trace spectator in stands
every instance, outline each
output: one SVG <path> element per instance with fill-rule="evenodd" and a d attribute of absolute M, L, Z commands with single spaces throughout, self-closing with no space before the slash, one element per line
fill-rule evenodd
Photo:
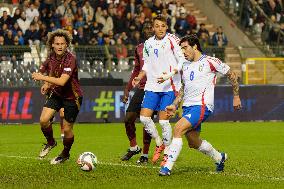
<path fill-rule="evenodd" d="M 154 0 L 154 3 L 151 10 L 152 10 L 152 16 L 154 13 L 154 17 L 162 13 L 162 9 L 164 8 L 161 2 L 161 0 Z"/>
<path fill-rule="evenodd" d="M 121 38 L 118 38 L 116 42 L 116 47 L 115 45 L 116 52 L 116 56 L 119 62 L 119 60 L 125 60 L 127 57 L 127 49 L 125 45 L 124 46 L 123 42 Z"/>
<path fill-rule="evenodd" d="M 18 19 L 17 22 L 19 26 L 25 35 L 26 30 L 30 27 L 31 21 L 27 19 L 26 20 L 26 16 L 25 12 L 22 12 L 21 14 L 21 18 Z"/>
<path fill-rule="evenodd" d="M 121 39 L 123 44 L 126 45 L 130 44 L 130 40 L 127 35 L 126 32 L 122 32 L 120 36 Z"/>
<path fill-rule="evenodd" d="M 125 11 L 126 14 L 129 13 L 133 16 L 137 15 L 139 13 L 138 8 L 138 6 L 136 6 L 135 0 L 130 0 L 130 3 L 127 3 Z"/>
<path fill-rule="evenodd" d="M 41 24 L 40 29 L 38 31 L 40 37 L 41 43 L 45 44 L 47 40 L 47 36 L 48 32 L 46 24 L 42 23 L 44 24 Z"/>
<path fill-rule="evenodd" d="M 102 31 L 101 30 L 98 34 L 97 40 L 97 44 L 100 45 L 104 45 L 104 40 L 103 35 L 104 35 Z"/>
<path fill-rule="evenodd" d="M 275 15 L 276 17 L 276 15 L 281 13 L 282 10 L 281 5 L 279 0 L 268 0 L 264 2 L 263 6 L 263 10 L 267 16 Z"/>
<path fill-rule="evenodd" d="M 191 27 L 187 21 L 186 18 L 187 14 L 186 16 L 186 12 L 182 12 L 181 15 L 176 21 L 174 28 L 176 32 L 176 34 L 177 34 L 181 37 L 186 35 L 190 33 L 191 29 Z"/>
<path fill-rule="evenodd" d="M 3 46 L 5 44 L 4 40 L 4 36 L 0 35 L 0 46 Z"/>
<path fill-rule="evenodd" d="M 69 6 L 68 4 L 68 0 L 64 0 L 63 4 L 61 4 L 61 5 L 57 7 L 56 11 L 62 18 L 67 12 L 67 10 Z"/>
<path fill-rule="evenodd" d="M 187 21 L 190 25 L 192 30 L 196 30 L 197 26 L 197 21 L 194 15 L 191 14 L 190 11 L 187 11 L 187 15 L 186 19 Z"/>
<path fill-rule="evenodd" d="M 29 8 L 25 10 L 27 11 L 25 11 L 26 13 L 26 18 L 31 21 L 33 21 L 34 17 L 39 17 L 39 11 L 35 8 L 33 3 L 31 3 Z"/>
<path fill-rule="evenodd" d="M 228 43 L 227 37 L 226 36 L 223 32 L 223 30 L 222 26 L 220 26 L 217 28 L 217 32 L 214 33 L 212 37 L 212 44 L 215 46 L 219 47 L 223 47 L 227 45 Z"/>
<path fill-rule="evenodd" d="M 16 23 L 17 21 L 21 16 L 21 10 L 18 8 L 16 8 L 14 14 L 12 18 L 11 17 L 12 21 L 11 20 L 12 24 Z"/>
<path fill-rule="evenodd" d="M 90 26 L 90 32 L 91 38 L 97 38 L 99 32 L 102 30 L 103 26 L 102 24 L 97 22 L 98 21 L 94 21 L 93 23 L 94 24 Z"/>
<path fill-rule="evenodd" d="M 124 32 L 130 28 L 128 28 L 126 26 L 127 21 L 125 16 L 123 16 L 121 11 L 120 11 L 114 16 L 113 21 L 114 25 L 114 29 L 115 33 L 120 33 Z M 129 15 L 132 13 L 128 13 Z"/>
<path fill-rule="evenodd" d="M 93 20 L 94 14 L 94 10 L 90 5 L 89 1 L 86 1 L 82 9 L 83 10 L 83 14 L 86 21 L 88 24 L 90 21 L 90 24 Z"/>
<path fill-rule="evenodd" d="M 77 4 L 75 0 L 72 0 L 71 3 L 71 4 L 70 8 L 74 16 L 76 14 L 77 10 Z"/>
<path fill-rule="evenodd" d="M 10 15 L 8 15 L 7 11 L 3 11 L 3 14 L 1 18 L 0 19 L 0 26 L 4 25 L 5 24 L 9 25 L 8 26 L 9 28 L 12 24 L 12 17 L 11 19 Z"/>
<path fill-rule="evenodd" d="M 34 45 L 35 45 L 39 46 L 40 42 L 40 36 L 38 30 L 36 30 L 35 26 L 33 23 L 29 26 L 31 27 L 26 31 L 24 35 L 25 43 L 31 46 Z"/>
<path fill-rule="evenodd" d="M 15 36 L 13 40 L 13 45 L 17 46 L 22 45 L 19 43 L 19 39 L 18 36 Z"/>
<path fill-rule="evenodd" d="M 23 35 L 23 33 L 20 29 L 17 33 L 17 34 L 19 41 L 20 45 L 24 45 L 25 43 Z"/>
<path fill-rule="evenodd" d="M 78 17 L 79 18 L 75 21 L 74 25 L 74 28 L 77 29 L 80 27 L 82 27 L 86 24 L 85 23 L 83 16 L 82 16 Z"/>
<path fill-rule="evenodd" d="M 198 38 L 200 38 L 202 34 L 202 33 L 206 33 L 208 36 L 209 38 L 209 35 L 210 37 L 209 32 L 206 28 L 204 23 L 202 23 L 201 22 L 200 27 L 197 33 Z"/>
<path fill-rule="evenodd" d="M 199 38 L 199 42 L 201 46 L 202 49 L 206 49 L 210 44 L 210 38 L 206 32 L 201 32 Z"/>
<path fill-rule="evenodd" d="M 107 34 L 109 30 L 113 30 L 113 21 L 112 17 L 108 14 L 107 10 L 103 10 L 103 14 L 99 21 L 98 22 L 102 23 L 104 26 L 102 30 L 103 33 L 106 34 Z"/>
<path fill-rule="evenodd" d="M 114 38 L 114 34 L 113 30 L 110 30 L 108 33 L 109 38 L 110 42 L 111 45 L 115 45 L 116 42 Z"/>
<path fill-rule="evenodd" d="M 150 18 L 148 19 L 152 18 L 152 11 L 148 4 L 146 3 L 148 2 L 143 2 L 143 6 L 142 4 L 140 12 L 143 12 L 146 18 Z"/>
<path fill-rule="evenodd" d="M 14 23 L 12 28 L 11 29 L 13 33 L 13 36 L 17 35 L 18 31 L 22 31 L 19 26 L 17 22 L 15 23 Z"/>
<path fill-rule="evenodd" d="M 2 30 L 0 30 L 0 35 L 4 35 L 3 36 L 7 34 L 8 30 L 8 26 L 9 25 L 5 24 L 2 26 Z"/>
<path fill-rule="evenodd" d="M 88 40 L 86 36 L 85 35 L 83 28 L 84 27 L 79 27 L 76 34 L 74 35 L 73 40 L 74 44 L 77 45 L 86 45 L 88 44 Z"/>
<path fill-rule="evenodd" d="M 14 39 L 13 34 L 11 30 L 8 30 L 7 34 L 4 36 L 5 45 L 13 45 L 14 43 Z"/>
<path fill-rule="evenodd" d="M 135 46 L 136 46 L 143 42 L 143 39 L 141 37 L 140 31 L 135 31 L 133 37 L 131 39 L 131 44 Z"/>
<path fill-rule="evenodd" d="M 277 41 L 278 43 L 280 39 L 280 26 L 277 24 L 275 24 L 270 30 L 266 42 L 271 45 L 277 45 Z"/>

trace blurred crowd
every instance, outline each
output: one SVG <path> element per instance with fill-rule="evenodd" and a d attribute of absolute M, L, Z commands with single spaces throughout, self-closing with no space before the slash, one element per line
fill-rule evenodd
<path fill-rule="evenodd" d="M 219 27 L 214 35 L 210 36 L 203 23 L 197 23 L 196 18 L 192 15 L 190 11 L 186 10 L 181 0 L 170 0 L 166 1 L 158 0 L 63 0 L 12 0 L 10 6 L 1 6 L 0 11 L 0 45 L 37 45 L 44 44 L 47 39 L 47 33 L 58 28 L 63 28 L 71 32 L 73 36 L 73 44 L 78 45 L 116 45 L 120 56 L 127 56 L 126 46 L 131 45 L 135 46 L 143 41 L 142 31 L 142 26 L 145 21 L 150 20 L 157 15 L 162 15 L 167 18 L 169 27 L 169 32 L 182 36 L 193 33 L 197 33 L 205 47 L 209 45 L 224 46 L 228 43 L 226 36 L 222 31 L 222 27 Z"/>
<path fill-rule="evenodd" d="M 233 9 L 236 14 L 240 14 L 240 22 L 242 27 L 246 29 L 261 40 L 261 42 L 266 44 L 273 45 L 284 45 L 284 8 L 283 10 L 284 0 L 225 0 L 226 7 Z"/>

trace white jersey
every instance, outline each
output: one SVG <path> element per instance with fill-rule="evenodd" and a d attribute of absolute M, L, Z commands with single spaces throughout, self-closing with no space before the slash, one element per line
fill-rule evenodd
<path fill-rule="evenodd" d="M 174 35 L 170 34 L 166 34 L 166 35 L 163 39 L 159 40 L 154 36 L 145 41 L 144 46 L 143 52 L 143 56 L 144 64 L 142 69 L 146 72 L 147 79 L 145 87 L 145 90 L 156 92 L 180 91 L 181 83 L 181 77 L 179 73 L 174 75 L 173 77 L 160 84 L 157 81 L 158 77 L 162 76 L 164 72 L 168 73 L 176 69 L 181 70 L 182 64 L 186 61 L 179 45 L 179 38 Z"/>
<path fill-rule="evenodd" d="M 183 106 L 206 105 L 209 110 L 212 111 L 214 110 L 214 89 L 216 82 L 217 77 L 216 74 L 218 72 L 224 75 L 228 72 L 230 68 L 227 64 L 223 63 L 218 59 L 210 56 L 202 55 L 197 62 L 188 62 L 184 63 L 183 68 L 183 76 L 184 89 Z"/>

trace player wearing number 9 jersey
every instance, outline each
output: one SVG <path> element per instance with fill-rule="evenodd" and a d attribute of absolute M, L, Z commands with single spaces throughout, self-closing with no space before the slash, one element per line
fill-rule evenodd
<path fill-rule="evenodd" d="M 173 102 L 181 86 L 181 77 L 178 71 L 182 69 L 182 64 L 186 61 L 179 45 L 179 38 L 174 35 L 166 33 L 168 27 L 165 18 L 161 16 L 158 16 L 153 19 L 154 36 L 145 41 L 144 45 L 143 54 L 144 66 L 138 76 L 133 79 L 133 85 L 137 85 L 142 78 L 146 75 L 147 77 L 147 81 L 145 87 L 145 93 L 140 114 L 140 120 L 143 124 L 145 129 L 156 142 L 156 148 L 152 160 L 153 164 L 157 162 L 163 149 L 164 151 L 164 159 L 167 155 L 167 148 L 170 143 L 172 135 L 172 130 L 169 121 L 170 117 L 166 115 L 165 108 Z M 160 137 L 153 121 L 151 117 L 154 111 L 159 111 L 159 122 L 162 128 L 162 140 Z M 169 76 L 169 80 L 162 83 L 158 83 L 158 77 L 164 73 L 175 73 Z"/>

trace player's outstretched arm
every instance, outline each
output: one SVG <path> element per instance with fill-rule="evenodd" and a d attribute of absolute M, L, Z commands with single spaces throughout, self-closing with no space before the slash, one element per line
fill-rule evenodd
<path fill-rule="evenodd" d="M 40 73 L 36 72 L 35 72 L 33 73 L 32 74 L 32 78 L 35 80 L 39 80 L 44 81 L 60 86 L 64 86 L 70 77 L 68 74 L 62 74 L 60 78 L 50 77 L 52 76 L 45 76 Z"/>
<path fill-rule="evenodd" d="M 166 107 L 166 110 L 167 116 L 171 117 L 176 113 L 174 112 L 178 109 L 177 108 L 181 102 L 183 98 L 184 94 L 184 86 L 182 83 L 182 86 L 180 90 L 179 91 L 178 95 L 174 101 L 173 104 L 170 105 Z"/>
<path fill-rule="evenodd" d="M 240 110 L 242 108 L 241 103 L 241 101 L 239 95 L 239 84 L 237 80 L 238 78 L 235 72 L 233 72 L 230 70 L 229 70 L 226 75 L 231 84 L 232 85 L 234 98 L 233 99 L 233 105 L 235 110 Z"/>

